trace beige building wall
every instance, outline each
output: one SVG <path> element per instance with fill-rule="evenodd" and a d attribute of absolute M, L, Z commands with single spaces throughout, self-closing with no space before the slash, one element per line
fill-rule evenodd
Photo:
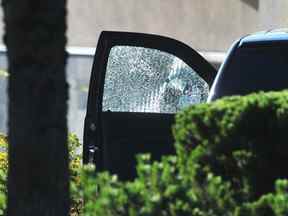
<path fill-rule="evenodd" d="M 195 48 L 201 50 L 223 51 L 227 49 L 234 40 L 244 35 L 249 33 L 266 29 L 288 27 L 288 0 L 68 0 L 68 37 L 70 46 L 76 46 L 95 47 L 100 31 L 105 30 L 132 31 L 158 34 L 169 36 L 182 41 Z M 0 36 L 2 39 L 3 31 L 3 22 L 0 22 Z M 1 21 L 3 16 L 1 9 L 0 14 Z"/>
<path fill-rule="evenodd" d="M 69 27 L 68 32 L 69 46 L 76 46 L 95 47 L 99 34 L 103 30 L 134 31 L 158 34 L 172 37 L 182 41 L 199 50 L 204 51 L 226 51 L 227 49 L 235 39 L 248 33 L 266 29 L 284 27 L 288 25 L 288 0 L 68 0 L 68 23 Z M 67 68 L 68 81 L 70 86 L 69 107 L 68 123 L 70 131 L 76 133 L 80 139 L 82 139 L 84 118 L 86 110 L 87 91 L 85 90 L 89 84 L 89 80 L 93 57 L 84 55 L 74 55 L 69 57 Z M 6 93 L 7 79 L 4 77 L 0 77 L 0 132 L 7 132 L 7 97 Z M 0 69 L 7 70 L 7 60 L 4 52 L 0 53 Z M 3 33 L 3 22 L 0 22 L 0 36 L 2 39 Z M 2 13 L 0 9 L 0 19 L 3 20 Z"/>
<path fill-rule="evenodd" d="M 202 50 L 225 51 L 235 39 L 245 34 L 265 29 L 284 27 L 288 25 L 288 0 L 83 0 L 68 0 L 69 12 L 69 28 L 68 32 L 69 40 L 69 45 L 95 47 L 100 31 L 105 30 L 133 31 L 159 34 L 169 36 L 185 42 L 196 49 Z"/>

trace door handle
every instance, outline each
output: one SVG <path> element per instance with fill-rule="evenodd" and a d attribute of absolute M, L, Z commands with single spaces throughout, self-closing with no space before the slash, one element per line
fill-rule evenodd
<path fill-rule="evenodd" d="M 88 151 L 88 164 L 91 163 L 89 164 L 93 164 L 95 163 L 95 159 L 96 153 L 99 149 L 94 145 L 90 145 Z"/>

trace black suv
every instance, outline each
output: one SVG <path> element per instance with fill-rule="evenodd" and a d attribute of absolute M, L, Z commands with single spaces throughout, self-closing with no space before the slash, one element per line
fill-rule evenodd
<path fill-rule="evenodd" d="M 213 100 L 225 96 L 237 94 L 243 95 L 253 91 L 282 89 L 288 86 L 288 74 L 285 69 L 288 68 L 288 34 L 283 31 L 269 31 L 247 36 L 235 42 L 218 72 L 200 55 L 190 47 L 178 41 L 164 37 L 137 33 L 111 32 L 103 32 L 100 37 L 96 51 L 91 75 L 84 133 L 84 163 L 90 162 L 95 163 L 98 171 L 107 170 L 118 175 L 122 179 L 132 179 L 135 175 L 135 154 L 142 153 L 151 153 L 153 159 L 160 159 L 163 154 L 174 154 L 173 140 L 171 129 L 174 119 L 174 114 L 186 106 Z"/>

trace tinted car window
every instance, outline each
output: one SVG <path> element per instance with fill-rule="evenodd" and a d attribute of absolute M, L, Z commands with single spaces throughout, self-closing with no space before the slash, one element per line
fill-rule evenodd
<path fill-rule="evenodd" d="M 224 96 L 237 95 L 244 95 L 253 92 L 262 91 L 279 90 L 288 88 L 288 52 L 287 45 L 283 47 L 248 48 L 241 48 L 236 50 L 226 68 L 222 72 L 214 84 L 211 101 Z"/>

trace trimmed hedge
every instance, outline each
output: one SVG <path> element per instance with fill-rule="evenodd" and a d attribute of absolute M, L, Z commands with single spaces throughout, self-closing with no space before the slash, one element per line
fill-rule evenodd
<path fill-rule="evenodd" d="M 182 112 L 177 116 L 174 131 L 176 142 L 177 155 L 183 164 L 182 167 L 186 167 L 184 163 L 189 163 L 190 159 L 196 151 L 202 153 L 195 158 L 194 156 L 193 162 L 199 164 L 199 181 L 203 173 L 211 172 L 217 175 L 222 176 L 224 180 L 228 180 L 232 182 L 232 187 L 240 191 L 245 185 L 249 187 L 249 197 L 253 199 L 273 190 L 275 180 L 278 178 L 288 178 L 288 173 L 287 169 L 288 157 L 288 92 L 276 92 L 252 94 L 245 97 L 235 97 L 225 98 L 210 104 L 202 104 L 186 110 Z"/>
<path fill-rule="evenodd" d="M 288 162 L 285 132 L 288 128 L 288 91 L 278 93 L 264 93 L 254 94 L 244 97 L 235 97 L 227 98 L 208 104 L 204 104 L 191 107 L 178 114 L 176 120 L 176 124 L 173 129 L 176 140 L 177 156 L 164 156 L 160 162 L 152 162 L 149 155 L 138 156 L 138 164 L 137 168 L 138 176 L 133 182 L 121 182 L 117 178 L 106 173 L 95 174 L 94 169 L 90 167 L 84 169 L 81 181 L 82 187 L 78 192 L 84 195 L 85 202 L 84 209 L 84 215 L 91 216 L 97 215 L 118 216 L 122 215 L 139 216 L 163 215 L 200 216 L 283 216 L 288 215 L 288 180 L 275 179 L 288 177 L 284 164 Z"/>

